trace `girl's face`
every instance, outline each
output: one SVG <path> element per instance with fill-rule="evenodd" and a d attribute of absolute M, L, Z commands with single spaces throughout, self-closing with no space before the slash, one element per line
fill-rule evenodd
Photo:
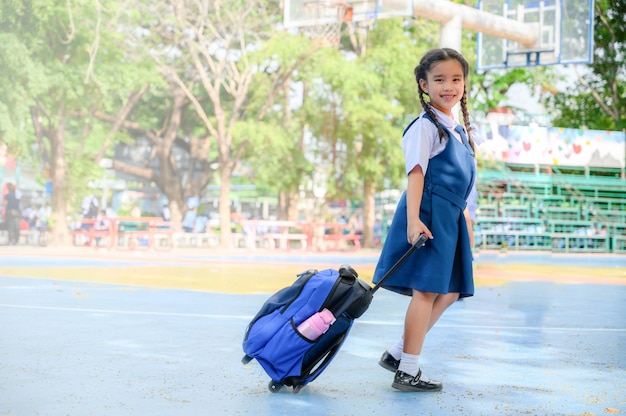
<path fill-rule="evenodd" d="M 449 59 L 447 60 L 438 62 L 432 65 L 431 69 L 427 74 L 427 80 L 419 79 L 420 86 L 425 93 L 429 96 L 431 105 L 449 116 L 452 115 L 451 109 L 461 100 L 464 92 L 464 78 L 462 66 L 456 59 Z"/>

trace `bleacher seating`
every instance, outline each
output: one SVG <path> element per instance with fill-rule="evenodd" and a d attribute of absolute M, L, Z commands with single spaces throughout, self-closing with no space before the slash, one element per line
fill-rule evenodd
<path fill-rule="evenodd" d="M 525 250 L 548 250 L 560 252 L 583 252 L 626 253 L 626 179 L 621 169 L 582 169 L 571 168 L 559 170 L 555 167 L 535 167 L 503 165 L 496 167 L 479 169 L 477 184 L 479 197 L 475 229 L 478 248 Z"/>

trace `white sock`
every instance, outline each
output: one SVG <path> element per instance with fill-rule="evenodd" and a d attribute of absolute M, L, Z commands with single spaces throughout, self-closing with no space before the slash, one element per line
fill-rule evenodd
<path fill-rule="evenodd" d="M 425 381 L 423 382 L 428 382 L 430 381 L 429 377 L 424 374 L 422 370 L 422 372 L 420 376 L 420 380 Z"/>
<path fill-rule="evenodd" d="M 387 352 L 395 359 L 397 360 L 401 358 L 403 350 L 404 343 L 404 339 L 401 337 Z"/>
<path fill-rule="evenodd" d="M 409 354 L 403 352 L 401 356 L 400 364 L 398 370 L 408 374 L 414 377 L 418 375 L 419 369 L 419 355 L 415 355 Z"/>

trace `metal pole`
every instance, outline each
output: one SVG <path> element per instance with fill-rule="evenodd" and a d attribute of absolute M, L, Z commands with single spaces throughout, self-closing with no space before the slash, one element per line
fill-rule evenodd
<path fill-rule="evenodd" d="M 486 34 L 503 38 L 520 43 L 530 48 L 537 42 L 537 33 L 530 27 L 523 23 L 514 20 L 484 12 L 468 6 L 457 4 L 447 0 L 413 0 L 413 13 L 415 17 L 423 17 L 441 22 L 447 26 L 448 22 L 461 20 L 461 27 Z M 446 36 L 440 40 L 448 45 L 457 44 L 460 51 L 460 30 L 458 30 L 458 41 L 450 40 L 452 28 L 442 28 L 442 35 Z"/>
<path fill-rule="evenodd" d="M 445 22 L 441 22 L 440 27 L 440 35 L 439 46 L 442 47 L 451 48 L 461 52 L 462 34 L 462 22 L 461 17 L 458 15 Z"/>

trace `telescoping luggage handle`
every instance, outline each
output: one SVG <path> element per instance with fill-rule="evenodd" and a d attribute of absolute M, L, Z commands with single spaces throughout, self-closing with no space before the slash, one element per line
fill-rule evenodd
<path fill-rule="evenodd" d="M 425 234 L 421 234 L 418 238 L 409 249 L 391 268 L 371 290 L 372 293 L 376 292 L 384 283 L 406 260 L 413 252 L 424 245 L 428 239 L 428 238 Z"/>

